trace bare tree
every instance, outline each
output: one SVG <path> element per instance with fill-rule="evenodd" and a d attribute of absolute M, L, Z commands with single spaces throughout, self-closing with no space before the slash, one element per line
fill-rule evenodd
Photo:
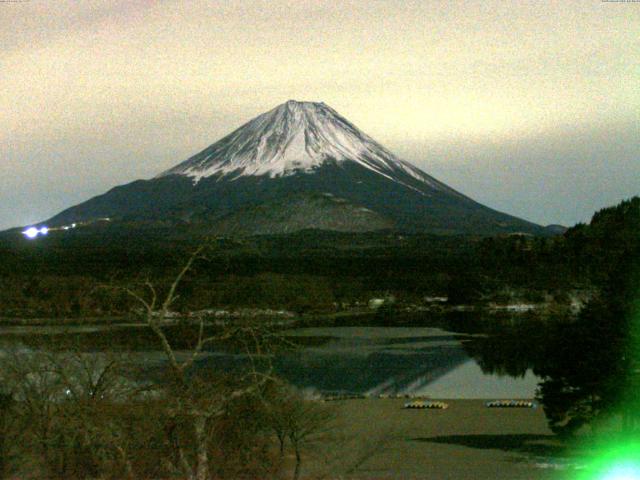
<path fill-rule="evenodd" d="M 108 409 L 116 404 L 130 404 L 138 391 L 138 385 L 129 379 L 130 361 L 128 356 L 113 352 L 89 353 L 82 352 L 78 347 L 60 354 L 49 354 L 49 360 L 63 387 L 66 398 L 64 413 L 65 422 L 71 432 L 75 432 L 77 439 L 87 452 L 86 457 L 96 459 L 95 463 L 105 470 L 121 472 L 129 479 L 133 479 L 134 475 L 129 452 L 125 425 L 117 415 L 109 414 Z"/>
<path fill-rule="evenodd" d="M 63 396 L 60 382 L 46 362 L 44 355 L 39 353 L 23 352 L 14 350 L 7 353 L 3 359 L 1 372 L 3 385 L 16 404 L 13 413 L 20 424 L 19 429 L 22 433 L 20 440 L 23 444 L 27 445 L 42 458 L 45 467 L 52 465 L 53 457 L 52 449 L 56 404 Z"/>
<path fill-rule="evenodd" d="M 293 479 L 298 480 L 302 468 L 303 454 L 320 443 L 328 440 L 327 433 L 333 429 L 333 423 L 335 419 L 335 412 L 324 404 L 319 402 L 305 399 L 300 393 L 291 387 L 281 384 L 275 393 L 267 401 L 267 409 L 269 421 L 272 429 L 278 439 L 280 456 L 284 457 L 285 447 L 285 441 L 289 439 L 295 458 Z"/>
<path fill-rule="evenodd" d="M 192 269 L 195 262 L 204 258 L 205 246 L 200 246 L 190 257 L 178 273 L 162 298 L 153 283 L 147 280 L 142 289 L 126 288 L 126 292 L 137 301 L 143 310 L 144 321 L 157 338 L 166 357 L 170 379 L 168 392 L 173 404 L 169 412 L 173 418 L 188 418 L 193 429 L 195 448 L 195 458 L 192 462 L 185 453 L 184 444 L 175 425 L 169 427 L 170 441 L 176 451 L 176 457 L 180 468 L 187 478 L 195 480 L 206 480 L 209 474 L 208 433 L 211 421 L 224 414 L 229 404 L 238 398 L 256 393 L 270 377 L 269 372 L 260 372 L 255 366 L 254 355 L 265 355 L 264 337 L 272 335 L 266 333 L 262 326 L 250 324 L 240 324 L 223 326 L 214 334 L 206 334 L 207 328 L 205 315 L 192 321 L 194 327 L 197 331 L 197 337 L 193 346 L 186 352 L 177 352 L 172 345 L 164 329 L 171 316 L 171 308 L 178 298 L 177 291 L 184 278 Z M 208 345 L 239 340 L 242 342 L 251 361 L 251 369 L 247 374 L 240 377 L 233 388 L 224 388 L 209 379 L 201 379 L 192 370 L 193 365 L 202 355 Z"/>
<path fill-rule="evenodd" d="M 236 442 L 244 449 L 235 461 L 239 465 L 248 458 L 259 458 L 254 471 L 273 472 L 281 463 L 273 461 L 272 436 L 267 430 L 264 390 L 273 383 L 270 360 L 274 348 L 283 342 L 280 335 L 268 325 L 242 320 L 220 325 L 203 316 L 182 318 L 180 328 L 193 329 L 192 346 L 178 350 L 169 328 L 176 324 L 172 313 L 181 283 L 199 259 L 204 258 L 204 248 L 198 248 L 168 286 L 159 289 L 150 281 L 132 287 L 109 287 L 124 292 L 142 307 L 143 320 L 158 341 L 166 360 L 165 381 L 156 382 L 151 396 L 131 379 L 140 372 L 131 357 L 114 352 L 85 352 L 77 345 L 58 345 L 56 352 L 46 351 L 17 350 L 0 362 L 0 374 L 7 390 L 7 405 L 11 414 L 2 418 L 17 418 L 23 428 L 13 428 L 13 433 L 21 436 L 21 442 L 14 442 L 22 455 L 18 462 L 24 471 L 23 459 L 31 459 L 38 464 L 32 469 L 42 478 L 125 478 L 130 480 L 153 471 L 195 480 L 205 480 L 215 475 L 246 471 L 220 461 L 213 470 L 211 462 Z M 199 361 L 212 346 L 220 347 L 223 343 L 243 352 L 249 368 L 232 374 L 199 367 Z M 311 436 L 311 427 L 295 415 L 303 415 L 296 402 L 282 403 L 283 407 L 294 408 L 292 415 L 280 415 L 287 420 L 286 433 L 297 454 L 296 479 L 299 475 L 303 448 Z M 139 451 L 161 453 L 154 466 L 138 461 Z M 240 418 L 246 428 L 240 432 L 234 427 Z M 156 442 L 152 448 L 147 447 L 147 439 Z"/>
<path fill-rule="evenodd" d="M 20 436 L 21 461 L 28 463 L 29 458 L 39 459 L 41 475 L 54 478 L 83 478 L 96 475 L 100 472 L 123 470 L 128 478 L 133 478 L 130 462 L 123 445 L 123 425 L 112 415 L 107 415 L 108 407 L 115 402 L 127 402 L 131 384 L 124 378 L 120 359 L 110 354 L 88 354 L 77 351 L 52 352 L 19 350 L 11 352 L 4 357 L 1 365 L 2 381 L 12 402 L 12 415 L 20 424 L 13 432 Z"/>
<path fill-rule="evenodd" d="M 8 472 L 9 462 L 10 443 L 11 425 L 14 418 L 13 410 L 14 402 L 11 394 L 6 392 L 0 392 L 0 479 L 6 478 Z"/>

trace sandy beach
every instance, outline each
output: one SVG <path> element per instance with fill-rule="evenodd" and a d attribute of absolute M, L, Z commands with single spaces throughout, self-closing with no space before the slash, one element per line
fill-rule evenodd
<path fill-rule="evenodd" d="M 322 442 L 311 448 L 303 476 L 309 478 L 389 479 L 474 480 L 554 479 L 565 478 L 569 471 L 571 462 L 561 457 L 562 447 L 547 427 L 543 411 L 539 408 L 487 408 L 483 400 L 444 400 L 450 407 L 444 410 L 410 410 L 402 408 L 406 399 L 363 399 L 331 402 L 331 408 L 335 408 L 338 428 L 326 445 Z"/>

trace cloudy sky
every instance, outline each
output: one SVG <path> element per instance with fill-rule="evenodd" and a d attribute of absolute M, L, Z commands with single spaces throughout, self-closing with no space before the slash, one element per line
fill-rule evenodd
<path fill-rule="evenodd" d="M 571 224 L 589 219 L 593 211 L 640 192 L 640 3 L 588 0 L 379 1 L 269 0 L 220 1 L 208 0 L 0 0 L 0 229 L 35 222 L 119 184 L 150 177 L 187 158 L 260 113 L 289 99 L 324 101 L 398 155 L 482 203 L 535 222 Z"/>

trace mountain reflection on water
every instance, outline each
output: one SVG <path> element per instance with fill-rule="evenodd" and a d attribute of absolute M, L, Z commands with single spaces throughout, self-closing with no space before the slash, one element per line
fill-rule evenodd
<path fill-rule="evenodd" d="M 483 371 L 482 358 L 474 359 L 473 355 L 480 357 L 486 338 L 482 336 L 448 332 L 440 328 L 420 327 L 341 327 L 337 328 L 311 328 L 294 330 L 286 333 L 302 344 L 307 339 L 314 345 L 280 355 L 273 361 L 276 372 L 298 387 L 313 392 L 375 395 L 384 394 L 403 394 L 422 395 L 443 398 L 490 398 L 499 397 L 530 398 L 534 396 L 538 379 L 527 366 L 520 364 L 514 369 L 509 367 Z M 496 362 L 489 360 L 488 365 L 495 367 Z"/>
<path fill-rule="evenodd" d="M 289 341 L 299 347 L 280 351 L 270 359 L 275 373 L 310 394 L 409 394 L 445 398 L 533 398 L 539 379 L 535 372 L 541 371 L 548 360 L 545 348 L 554 337 L 562 338 L 563 332 L 558 322 L 545 322 L 526 317 L 486 318 L 476 314 L 465 315 L 457 313 L 453 317 L 437 316 L 393 317 L 384 322 L 387 326 L 336 326 L 292 329 L 284 332 Z M 64 345 L 80 347 L 86 351 L 100 351 L 120 348 L 132 352 L 131 356 L 140 366 L 139 377 L 146 380 L 162 378 L 166 360 L 152 332 L 144 326 L 121 326 L 109 327 L 94 326 L 81 328 L 19 327 L 5 327 L 0 334 L 0 344 L 7 348 L 14 346 L 34 350 L 52 348 L 65 349 Z M 242 351 L 211 346 L 196 363 L 196 369 L 214 372 L 230 372 L 248 367 L 249 359 Z M 176 326 L 166 334 L 173 338 L 181 338 L 181 327 Z"/>

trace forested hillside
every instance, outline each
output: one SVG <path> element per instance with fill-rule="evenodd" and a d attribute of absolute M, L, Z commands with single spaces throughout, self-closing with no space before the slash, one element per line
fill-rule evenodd
<path fill-rule="evenodd" d="M 596 212 L 589 225 L 578 224 L 559 237 L 545 237 L 517 234 L 488 237 L 423 235 L 397 232 L 344 233 L 309 230 L 286 235 L 256 236 L 238 240 L 211 236 L 190 229 L 151 223 L 143 228 L 122 224 L 98 224 L 82 229 L 54 233 L 31 242 L 18 234 L 4 234 L 0 241 L 0 316 L 75 316 L 120 315 L 127 313 L 132 307 L 127 297 L 100 287 L 107 285 L 133 284 L 149 279 L 160 285 L 167 284 L 196 247 L 206 243 L 209 247 L 206 259 L 200 261 L 188 279 L 176 308 L 183 310 L 250 307 L 288 309 L 299 312 L 330 312 L 366 303 L 370 298 L 394 296 L 401 304 L 421 304 L 426 297 L 441 296 L 458 303 L 526 301 L 535 302 L 550 298 L 566 302 L 572 292 L 600 288 L 620 278 L 628 278 L 637 256 L 639 198 Z"/>

